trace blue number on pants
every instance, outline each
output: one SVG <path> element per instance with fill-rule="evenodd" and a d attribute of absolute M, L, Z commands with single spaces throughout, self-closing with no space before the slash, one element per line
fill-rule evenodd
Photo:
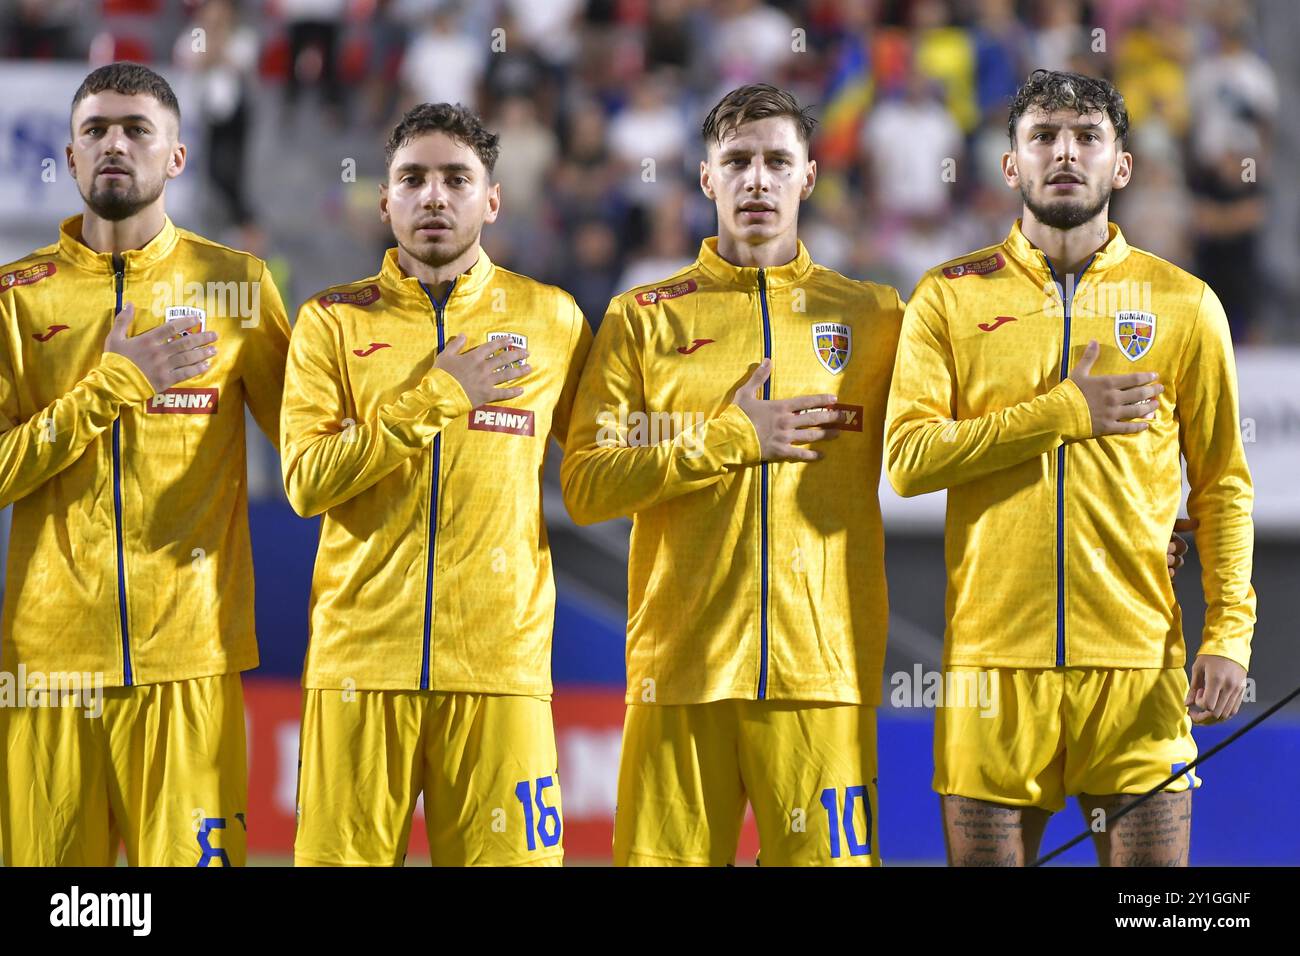
<path fill-rule="evenodd" d="M 546 789 L 554 785 L 553 777 L 549 775 L 537 780 L 535 799 L 537 814 L 536 832 L 534 832 L 533 802 L 530 781 L 525 780 L 517 783 L 514 791 L 523 808 L 528 848 L 530 852 L 537 848 L 537 837 L 541 838 L 542 847 L 553 847 L 559 844 L 562 830 L 562 824 L 558 809 L 545 804 L 543 796 Z"/>
<path fill-rule="evenodd" d="M 864 784 L 845 787 L 842 818 L 845 839 L 851 856 L 866 855 L 870 854 L 872 820 L 871 805 Z M 820 801 L 827 813 L 828 821 L 830 857 L 837 860 L 841 854 L 839 800 L 836 788 L 826 788 L 821 792 Z M 859 842 L 854 824 L 855 801 L 862 799 L 865 813 L 866 827 L 865 842 Z"/>

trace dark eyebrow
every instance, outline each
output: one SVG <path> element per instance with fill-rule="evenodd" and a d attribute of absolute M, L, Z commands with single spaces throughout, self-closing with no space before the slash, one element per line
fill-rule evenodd
<path fill-rule="evenodd" d="M 1048 130 L 1055 131 L 1065 125 L 1077 130 L 1082 129 L 1097 130 L 1102 128 L 1102 121 L 1086 122 L 1080 121 L 1069 124 L 1054 123 L 1046 121 L 1038 121 L 1031 124 L 1029 128 L 1030 132 L 1041 130 Z"/>
<path fill-rule="evenodd" d="M 131 114 L 120 118 L 103 116 L 99 115 L 86 117 L 78 127 L 83 129 L 88 125 L 112 125 L 119 122 L 123 124 L 132 123 L 143 123 L 153 126 L 155 122 L 149 117 L 142 114 Z"/>
<path fill-rule="evenodd" d="M 472 173 L 474 170 L 470 165 L 461 163 L 452 163 L 439 166 L 440 171 L 446 173 Z"/>
<path fill-rule="evenodd" d="M 411 172 L 419 173 L 423 173 L 427 171 L 427 167 L 422 164 L 411 162 L 407 162 L 400 165 L 394 169 L 394 173 L 400 175 Z"/>
<path fill-rule="evenodd" d="M 732 147 L 723 150 L 720 156 L 720 160 L 724 162 L 734 158 L 747 158 L 756 151 Z M 777 148 L 763 151 L 768 156 L 793 160 L 794 154 L 788 150 L 783 148 Z"/>

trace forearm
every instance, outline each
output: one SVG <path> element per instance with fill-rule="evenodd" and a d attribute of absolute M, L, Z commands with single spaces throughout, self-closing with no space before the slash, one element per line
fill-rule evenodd
<path fill-rule="evenodd" d="M 1054 450 L 1065 441 L 1090 437 L 1092 423 L 1085 397 L 1069 379 L 1035 399 L 976 418 L 953 421 L 905 414 L 891 418 L 887 436 L 888 474 L 892 487 L 904 497 L 928 493 L 974 480 Z"/>
<path fill-rule="evenodd" d="M 561 471 L 564 499 L 571 515 L 577 524 L 588 524 L 637 513 L 678 496 L 708 487 L 736 468 L 761 463 L 761 450 L 755 429 L 742 408 L 733 404 L 714 418 L 681 431 L 669 441 L 647 446 L 630 446 L 614 440 L 597 441 L 567 451 Z"/>
<path fill-rule="evenodd" d="M 287 496 L 296 512 L 305 517 L 317 515 L 365 491 L 412 456 L 421 452 L 447 425 L 470 410 L 470 401 L 454 378 L 440 369 L 433 369 L 417 387 L 403 394 L 398 400 L 379 409 L 372 421 L 362 423 L 340 420 L 325 424 L 333 431 L 325 431 L 318 425 L 311 436 L 297 441 L 289 435 L 282 467 Z M 286 415 L 293 421 L 292 398 L 286 398 Z"/>
<path fill-rule="evenodd" d="M 115 353 L 105 353 L 100 363 L 70 391 L 23 422 L 0 434 L 0 508 L 25 496 L 78 460 L 88 445 L 110 428 L 124 406 L 147 400 L 155 392 L 146 375 L 130 360 Z"/>

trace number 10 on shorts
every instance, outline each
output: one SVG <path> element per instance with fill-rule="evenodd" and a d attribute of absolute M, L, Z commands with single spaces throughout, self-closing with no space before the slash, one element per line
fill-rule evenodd
<path fill-rule="evenodd" d="M 535 798 L 531 781 L 525 780 L 517 783 L 514 792 L 523 809 L 528 850 L 532 851 L 537 849 L 537 841 L 540 837 L 542 847 L 553 847 L 559 844 L 562 826 L 558 808 L 551 806 L 546 806 L 544 800 L 544 791 L 553 785 L 553 779 L 550 775 L 536 779 Z M 534 813 L 534 801 L 536 808 L 536 817 Z"/>
<path fill-rule="evenodd" d="M 845 842 L 851 856 L 870 855 L 872 818 L 870 802 L 864 784 L 845 787 L 842 802 L 837 788 L 826 788 L 821 792 L 820 803 L 826 810 L 828 822 L 830 857 L 837 860 L 841 855 L 841 822 Z M 859 800 L 863 806 L 865 821 L 864 840 L 860 843 L 855 822 L 855 809 Z"/>

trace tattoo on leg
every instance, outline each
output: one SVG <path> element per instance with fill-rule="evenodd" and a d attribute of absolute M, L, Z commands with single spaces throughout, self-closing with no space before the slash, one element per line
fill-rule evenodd
<path fill-rule="evenodd" d="M 1041 834 L 1041 826 L 1037 819 L 1026 820 L 1026 813 L 1041 814 L 1044 823 L 1047 813 L 1038 809 L 1005 806 L 960 796 L 946 795 L 941 798 L 950 866 L 1024 866 L 1027 855 L 1033 851 L 1028 842 L 1036 843 Z"/>
<path fill-rule="evenodd" d="M 1125 867 L 1183 867 L 1188 865 L 1190 839 L 1191 791 L 1159 793 L 1107 828 L 1097 841 L 1102 865 Z M 1136 799 L 1133 795 L 1080 796 L 1086 814 L 1093 807 L 1101 807 L 1108 817 Z"/>

